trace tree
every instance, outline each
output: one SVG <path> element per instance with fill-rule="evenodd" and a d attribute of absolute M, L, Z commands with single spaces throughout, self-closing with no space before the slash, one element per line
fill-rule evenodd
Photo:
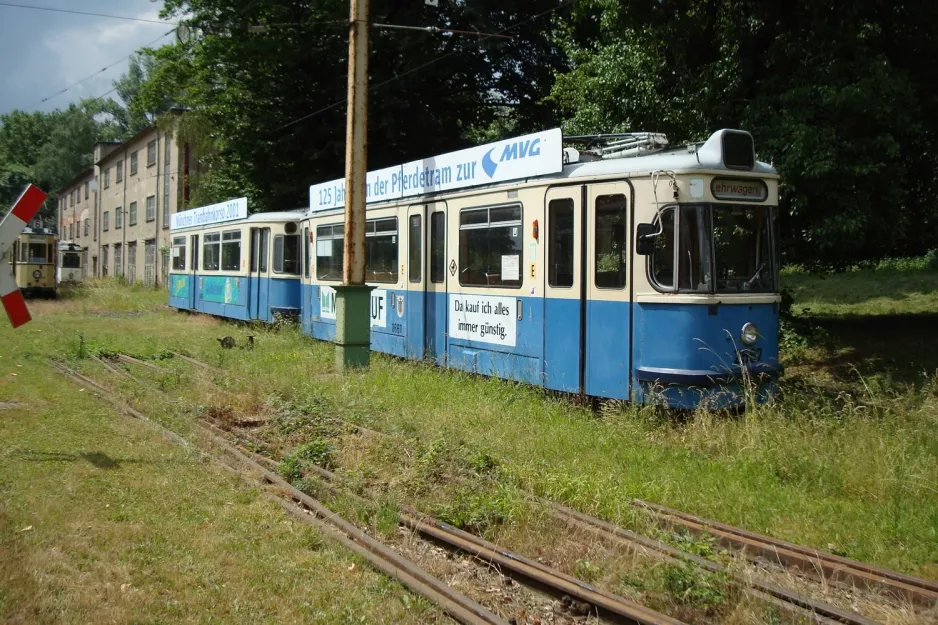
<path fill-rule="evenodd" d="M 204 149 L 199 155 L 207 172 L 201 186 L 212 193 L 196 196 L 200 203 L 246 193 L 255 208 L 278 209 L 308 206 L 308 185 L 344 174 L 345 114 L 348 3 L 343 0 L 280 0 L 261 4 L 247 0 L 166 0 L 163 16 L 183 18 L 200 34 L 192 45 L 174 45 L 150 52 L 157 61 L 156 69 L 140 92 L 147 105 L 166 94 L 191 109 L 188 140 L 199 141 Z M 540 126 L 552 118 L 552 107 L 545 103 L 554 67 L 559 67 L 562 54 L 549 41 L 550 16 L 531 21 L 532 16 L 559 5 L 557 1 L 478 0 L 428 7 L 422 2 L 374 1 L 371 21 L 497 32 L 524 21 L 514 41 L 373 28 L 371 35 L 368 164 L 373 169 L 467 146 L 467 140 L 495 124 L 506 107 L 514 111 L 512 126 L 522 131 Z M 250 26 L 267 26 L 266 32 L 251 32 Z"/>
<path fill-rule="evenodd" d="M 844 264 L 884 254 L 921 252 L 938 242 L 938 212 L 930 198 L 937 176 L 929 155 L 936 138 L 936 87 L 920 61 L 938 51 L 930 33 L 938 23 L 934 6 L 922 2 L 887 6 L 871 0 L 847 3 L 829 1 L 815 3 L 696 0 L 663 3 L 649 0 L 583 0 L 577 7 L 576 19 L 564 29 L 561 42 L 574 67 L 558 76 L 551 96 L 567 119 L 566 128 L 576 132 L 605 132 L 646 129 L 666 132 L 674 142 L 698 140 L 720 127 L 744 127 L 753 133 L 761 158 L 774 162 L 782 177 L 783 246 L 789 261 Z"/>

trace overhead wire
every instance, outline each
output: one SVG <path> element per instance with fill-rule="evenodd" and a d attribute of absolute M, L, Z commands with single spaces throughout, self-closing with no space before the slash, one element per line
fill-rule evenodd
<path fill-rule="evenodd" d="M 42 11 L 69 14 L 106 18 L 166 25 L 177 23 L 166 21 L 127 16 L 100 13 L 50 7 L 3 2 L 0 2 L 0 6 L 7 7 Z"/>
<path fill-rule="evenodd" d="M 456 54 L 454 50 L 394 76 L 384 81 L 368 86 L 368 92 L 381 88 L 399 79 L 416 72 Z M 499 36 L 539 18 L 573 4 L 576 0 L 567 0 L 554 7 L 537 14 L 495 33 L 481 35 L 480 40 Z M 343 104 L 347 103 L 347 97 L 286 123 L 272 130 L 271 133 L 275 133 L 318 115 Z"/>

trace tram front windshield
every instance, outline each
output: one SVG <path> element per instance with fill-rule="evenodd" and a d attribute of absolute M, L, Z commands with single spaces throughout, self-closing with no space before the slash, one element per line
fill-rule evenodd
<path fill-rule="evenodd" d="M 659 290 L 714 293 L 767 292 L 777 291 L 777 264 L 775 260 L 775 207 L 717 204 L 694 204 L 664 207 L 656 220 L 659 233 L 655 238 L 655 249 L 650 262 L 651 278 Z"/>
<path fill-rule="evenodd" d="M 80 268 L 80 264 L 81 260 L 79 254 L 75 253 L 66 253 L 62 255 L 62 267 L 64 268 L 75 269 Z"/>
<path fill-rule="evenodd" d="M 47 252 L 47 244 L 43 243 L 28 243 L 28 262 L 37 264 L 48 263 Z"/>

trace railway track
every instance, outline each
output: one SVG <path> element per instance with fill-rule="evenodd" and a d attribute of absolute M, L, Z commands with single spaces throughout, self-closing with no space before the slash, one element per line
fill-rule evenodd
<path fill-rule="evenodd" d="M 738 553 L 749 561 L 762 566 L 769 564 L 797 573 L 809 578 L 886 594 L 892 598 L 924 607 L 938 606 L 938 583 L 904 574 L 705 519 L 643 500 L 634 500 L 633 504 L 647 514 L 657 526 L 670 530 L 682 530 L 701 535 L 713 536 L 721 545 Z M 689 562 L 712 572 L 728 573 L 726 566 L 675 548 L 660 541 L 640 535 L 555 503 L 541 500 L 556 518 L 571 526 L 587 532 L 609 544 L 636 553 L 651 554 L 671 560 Z M 795 616 L 808 617 L 819 623 L 843 623 L 849 625 L 871 625 L 876 622 L 863 616 L 769 582 L 746 578 L 730 573 L 748 595 L 777 606 Z M 185 360 L 208 369 L 215 369 L 187 356 Z M 357 429 L 385 435 L 355 424 Z"/>
<path fill-rule="evenodd" d="M 753 562 L 767 562 L 798 571 L 816 578 L 848 583 L 867 589 L 885 592 L 895 598 L 908 601 L 924 607 L 938 606 L 938 583 L 806 547 L 714 521 L 705 519 L 663 506 L 641 500 L 634 500 L 634 504 L 646 512 L 659 526 L 670 529 L 681 529 L 700 535 L 706 534 L 714 537 L 724 547 L 735 550 Z"/>
<path fill-rule="evenodd" d="M 219 434 L 223 432 L 213 425 L 197 422 L 208 439 L 238 464 L 247 468 L 276 490 L 266 493 L 290 514 L 301 520 L 315 524 L 325 533 L 368 560 L 377 569 L 399 581 L 411 590 L 435 602 L 450 616 L 461 623 L 509 625 L 507 621 L 424 571 L 331 510 L 317 500 L 295 488 L 271 469 L 272 461 L 247 450 L 237 448 Z M 586 614 L 593 613 L 613 622 L 635 625 L 685 625 L 677 620 L 641 605 L 596 588 L 589 584 L 439 521 L 412 511 L 403 511 L 399 518 L 403 526 L 459 552 L 468 553 L 488 565 L 494 565 L 538 589 L 544 589 L 558 597 L 576 597 L 587 610 Z M 154 425 L 174 440 L 189 445 L 188 441 L 153 421 L 135 409 L 114 398 L 107 389 L 90 378 L 69 369 L 61 363 L 52 361 L 58 371 L 75 382 L 92 388 L 104 399 L 126 414 Z M 124 362 L 135 364 L 150 364 L 130 358 L 119 358 Z M 234 467 L 214 457 L 230 468 Z"/>

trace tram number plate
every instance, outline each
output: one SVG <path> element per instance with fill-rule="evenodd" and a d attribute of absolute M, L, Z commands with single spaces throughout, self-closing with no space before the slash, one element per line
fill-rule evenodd
<path fill-rule="evenodd" d="M 397 334 L 403 334 L 403 328 L 402 324 L 396 323 L 392 323 L 391 325 L 391 329 L 392 333 Z"/>
<path fill-rule="evenodd" d="M 762 356 L 762 348 L 748 348 L 744 349 L 738 350 L 734 359 L 734 364 L 738 365 L 760 361 Z"/>

